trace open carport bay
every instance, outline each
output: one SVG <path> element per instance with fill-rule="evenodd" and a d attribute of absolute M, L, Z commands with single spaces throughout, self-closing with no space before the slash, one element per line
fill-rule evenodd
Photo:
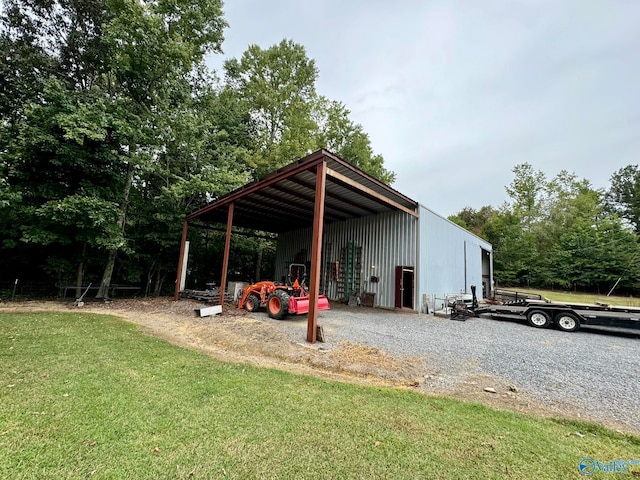
<path fill-rule="evenodd" d="M 640 335 L 618 334 L 592 329 L 569 333 L 551 329 L 536 329 L 520 322 L 473 318 L 463 322 L 432 316 L 365 308 L 352 308 L 339 305 L 320 315 L 319 324 L 323 327 L 327 342 L 319 345 L 330 350 L 344 341 L 380 349 L 394 356 L 423 358 L 429 367 L 419 388 L 437 393 L 461 390 L 477 392 L 476 398 L 498 395 L 519 397 L 522 410 L 530 405 L 532 411 L 541 408 L 549 412 L 601 422 L 613 428 L 640 433 Z M 295 341 L 302 341 L 306 327 L 306 317 L 290 317 L 285 321 L 270 320 L 263 312 L 256 317 L 273 324 Z M 497 388 L 495 394 L 484 392 L 485 387 Z M 509 392 L 507 386 L 514 386 L 518 393 Z"/>

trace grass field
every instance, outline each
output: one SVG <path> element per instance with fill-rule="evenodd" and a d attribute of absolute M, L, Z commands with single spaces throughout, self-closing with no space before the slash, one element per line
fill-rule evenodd
<path fill-rule="evenodd" d="M 640 298 L 620 296 L 611 296 L 607 297 L 606 294 L 601 295 L 582 293 L 575 293 L 567 291 L 555 290 L 547 290 L 529 289 L 517 287 L 505 288 L 507 290 L 536 294 L 540 295 L 552 301 L 565 302 L 592 303 L 599 302 L 614 305 L 640 307 Z"/>
<path fill-rule="evenodd" d="M 415 392 L 338 383 L 240 364 L 223 363 L 196 352 L 182 349 L 141 333 L 136 327 L 110 316 L 74 313 L 0 314 L 0 478 L 23 479 L 176 479 L 229 478 L 237 479 L 364 478 L 517 478 L 583 478 L 577 467 L 585 456 L 601 461 L 640 459 L 640 439 L 589 424 L 533 418 L 448 399 L 428 397 Z M 612 478 L 610 473 L 595 474 L 594 478 Z M 640 465 L 633 465 L 627 475 L 640 471 Z"/>

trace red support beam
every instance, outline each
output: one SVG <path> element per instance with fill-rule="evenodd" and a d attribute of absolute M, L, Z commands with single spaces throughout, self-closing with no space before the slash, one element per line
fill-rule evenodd
<path fill-rule="evenodd" d="M 221 284 L 219 288 L 220 294 L 220 305 L 223 305 L 224 301 L 224 294 L 226 287 L 228 264 L 230 249 L 230 243 L 231 239 L 232 227 L 234 208 L 234 204 L 233 202 L 229 204 L 228 211 L 227 225 L 223 263 L 221 279 Z"/>
<path fill-rule="evenodd" d="M 183 224 L 183 229 L 180 246 L 179 260 L 177 269 L 177 273 L 175 287 L 174 297 L 174 301 L 179 301 L 180 284 L 182 271 L 183 267 L 185 247 L 186 243 L 188 228 L 188 221 L 185 220 Z"/>
<path fill-rule="evenodd" d="M 324 158 L 318 165 L 316 171 L 316 178 L 315 201 L 313 227 L 312 252 L 311 264 L 309 309 L 307 331 L 307 342 L 312 343 L 316 343 L 317 331 L 318 303 L 321 269 L 321 256 L 323 233 L 324 211 L 326 183 L 327 169 L 327 163 Z"/>

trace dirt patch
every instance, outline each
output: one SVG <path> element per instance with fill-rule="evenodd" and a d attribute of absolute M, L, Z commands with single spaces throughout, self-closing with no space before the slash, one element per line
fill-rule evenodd
<path fill-rule="evenodd" d="M 332 346 L 320 343 L 312 344 L 293 341 L 275 326 L 258 320 L 231 305 L 227 306 L 223 315 L 201 318 L 193 312 L 203 304 L 190 300 L 173 301 L 167 298 L 120 300 L 109 303 L 90 302 L 79 308 L 70 302 L 38 302 L 0 303 L 0 312 L 27 311 L 71 311 L 110 314 L 140 326 L 143 331 L 176 345 L 197 350 L 223 361 L 252 364 L 261 367 L 274 368 L 328 379 L 411 389 L 424 393 L 444 396 L 481 403 L 497 408 L 544 416 L 580 418 L 580 412 L 567 405 L 548 406 L 539 404 L 502 379 L 487 375 L 477 375 L 452 378 L 448 372 L 433 368 L 422 358 L 393 356 L 382 350 L 344 341 Z M 610 423 L 610 428 L 620 428 Z"/>

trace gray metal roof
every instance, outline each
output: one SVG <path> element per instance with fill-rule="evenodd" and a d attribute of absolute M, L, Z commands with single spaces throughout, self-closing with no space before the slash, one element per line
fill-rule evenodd
<path fill-rule="evenodd" d="M 325 150 L 319 150 L 259 180 L 244 186 L 212 202 L 187 216 L 187 222 L 227 224 L 228 205 L 234 204 L 233 226 L 276 233 L 300 229 L 313 225 L 315 199 L 316 167 L 323 162 L 327 161 L 324 220 L 326 224 L 393 210 L 402 210 L 414 216 L 418 216 L 418 203 L 329 152 Z"/>

